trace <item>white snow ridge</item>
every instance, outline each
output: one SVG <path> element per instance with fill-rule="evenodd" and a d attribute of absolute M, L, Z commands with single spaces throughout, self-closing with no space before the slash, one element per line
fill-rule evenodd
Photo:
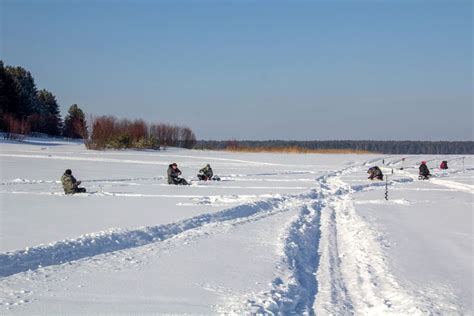
<path fill-rule="evenodd" d="M 460 157 L 430 156 L 428 160 L 434 176 L 429 182 L 417 179 L 417 163 L 426 157 L 406 156 L 404 170 L 397 169 L 402 159 L 398 156 L 364 155 L 252 154 L 172 149 L 165 151 L 86 151 L 81 144 L 50 141 L 51 145 L 1 143 L 0 206 L 0 314 L 204 314 L 325 315 L 472 315 L 473 232 L 472 228 L 473 158 L 467 156 L 463 167 Z M 63 195 L 59 178 L 68 167 L 83 184 L 89 193 L 70 196 Z M 175 160 L 192 184 L 188 186 L 169 186 L 165 179 L 166 166 Z M 194 175 L 207 162 L 223 181 L 198 182 Z M 377 164 L 388 177 L 388 182 L 367 180 L 366 169 Z M 434 168 L 442 160 L 449 160 L 450 169 L 442 171 Z"/>

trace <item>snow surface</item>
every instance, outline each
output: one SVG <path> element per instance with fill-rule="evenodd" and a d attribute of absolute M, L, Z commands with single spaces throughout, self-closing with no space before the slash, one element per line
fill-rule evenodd
<path fill-rule="evenodd" d="M 396 315 L 417 314 L 473 315 L 473 156 L 407 156 L 403 163 L 400 156 L 365 155 L 249 154 L 171 149 L 164 151 L 87 151 L 82 144 L 57 140 L 29 139 L 24 143 L 0 142 L 0 314 L 81 314 L 126 313 L 130 314 L 173 313 L 209 314 L 228 313 L 243 314 Z M 198 169 L 209 162 L 223 181 L 206 183 L 193 181 L 191 186 L 169 186 L 164 176 L 170 162 L 177 162 L 186 177 L 193 180 Z M 70 196 L 63 195 L 59 178 L 68 167 L 83 184 L 89 193 Z M 366 171 L 372 165 L 379 165 L 388 177 L 388 202 L 384 199 L 386 182 L 368 182 Z M 436 176 L 428 181 L 418 181 L 417 164 L 425 159 Z M 450 169 L 444 171 L 436 169 L 441 160 L 448 160 Z"/>

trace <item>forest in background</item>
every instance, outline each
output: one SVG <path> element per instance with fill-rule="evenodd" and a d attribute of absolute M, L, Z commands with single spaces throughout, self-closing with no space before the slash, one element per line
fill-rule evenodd
<path fill-rule="evenodd" d="M 242 141 L 233 140 L 223 141 L 216 141 L 202 140 L 197 142 L 195 149 L 220 150 L 250 152 L 262 152 L 327 153 L 369 153 L 396 154 L 474 154 L 474 141 L 382 141 L 360 140 L 309 141 L 287 141 L 279 140 L 257 141 L 246 140 Z"/>

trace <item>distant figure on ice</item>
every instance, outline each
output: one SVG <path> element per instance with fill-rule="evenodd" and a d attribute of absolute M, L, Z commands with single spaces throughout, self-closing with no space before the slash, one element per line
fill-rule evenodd
<path fill-rule="evenodd" d="M 87 189 L 79 187 L 81 183 L 81 181 L 77 181 L 75 177 L 72 174 L 72 173 L 71 169 L 67 169 L 61 178 L 61 180 L 65 194 L 85 193 Z"/>
<path fill-rule="evenodd" d="M 422 161 L 420 166 L 419 167 L 419 179 L 422 180 L 428 180 L 431 175 L 429 169 L 428 169 L 426 161 Z"/>
<path fill-rule="evenodd" d="M 175 163 L 171 163 L 173 164 L 170 164 L 167 172 L 168 178 L 168 182 L 171 186 L 171 184 L 178 185 L 188 185 L 187 181 L 184 178 L 180 177 L 182 173 L 181 172 L 178 168 L 177 164 Z"/>
<path fill-rule="evenodd" d="M 377 179 L 378 180 L 383 180 L 383 174 L 381 170 L 378 166 L 374 166 L 374 167 L 369 168 L 367 172 L 369 175 L 368 179 L 371 180 Z"/>
<path fill-rule="evenodd" d="M 199 174 L 197 176 L 199 180 L 203 181 L 207 181 L 212 179 L 213 175 L 213 171 L 209 163 L 205 167 L 199 170 Z"/>
<path fill-rule="evenodd" d="M 448 169 L 448 162 L 446 161 L 442 161 L 440 165 L 440 169 L 444 170 Z"/>

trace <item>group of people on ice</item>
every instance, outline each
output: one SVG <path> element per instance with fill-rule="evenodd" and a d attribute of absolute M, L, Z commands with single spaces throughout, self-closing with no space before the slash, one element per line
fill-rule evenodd
<path fill-rule="evenodd" d="M 173 185 L 189 185 L 188 181 L 181 177 L 182 172 L 179 169 L 177 163 L 170 164 L 167 172 L 168 180 L 168 184 Z M 209 181 L 211 180 L 220 181 L 219 177 L 215 176 L 211 167 L 210 164 L 206 164 L 203 168 L 199 170 L 197 177 L 200 181 Z"/>
<path fill-rule="evenodd" d="M 369 175 L 368 179 L 371 180 L 383 180 L 384 176 L 381 169 L 377 166 L 376 166 L 369 168 L 367 172 Z M 419 167 L 419 179 L 422 180 L 426 180 L 430 178 L 431 174 L 426 161 L 422 161 Z M 441 162 L 440 167 L 441 170 L 445 170 L 448 169 L 448 162 L 445 160 Z"/>
<path fill-rule="evenodd" d="M 81 181 L 78 181 L 72 174 L 72 169 L 67 169 L 61 178 L 61 181 L 65 194 L 85 193 L 87 189 L 80 187 Z M 182 177 L 181 178 L 182 173 L 178 167 L 177 163 L 171 163 L 167 171 L 168 184 L 173 185 L 189 185 L 188 181 Z M 206 164 L 203 168 L 200 169 L 197 176 L 200 181 L 209 181 L 211 180 L 220 181 L 219 177 L 215 176 L 211 167 L 210 164 Z"/>
<path fill-rule="evenodd" d="M 80 187 L 81 181 L 77 181 L 73 175 L 71 169 L 67 169 L 61 178 L 62 184 L 65 194 L 86 193 L 86 188 Z M 182 174 L 176 163 L 171 163 L 167 171 L 168 184 L 173 185 L 189 185 L 187 180 L 181 176 Z M 213 171 L 210 164 L 206 164 L 199 172 L 197 176 L 199 181 L 220 180 L 220 178 L 214 175 Z M 369 174 L 368 180 L 383 180 L 384 176 L 382 171 L 377 165 L 368 169 L 367 173 Z M 430 171 L 427 165 L 426 161 L 422 161 L 419 167 L 419 180 L 427 180 L 431 175 Z M 442 161 L 439 168 L 443 170 L 448 169 L 447 161 Z"/>

